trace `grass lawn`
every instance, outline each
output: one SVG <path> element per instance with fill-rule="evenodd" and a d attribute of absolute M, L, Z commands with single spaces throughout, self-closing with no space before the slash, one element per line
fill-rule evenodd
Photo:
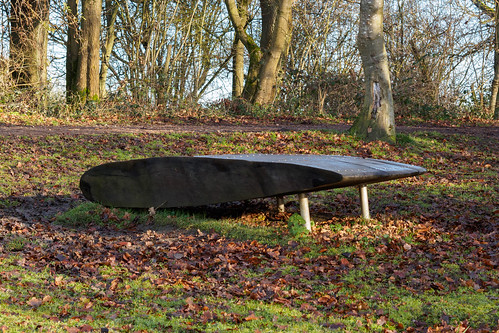
<path fill-rule="evenodd" d="M 398 145 L 362 141 L 341 133 L 330 131 L 227 133 L 184 133 L 68 136 L 54 135 L 31 137 L 0 136 L 0 330 L 7 332 L 183 332 L 187 331 L 210 332 L 328 332 L 332 330 L 356 332 L 493 332 L 499 329 L 498 138 L 482 136 L 478 127 L 475 133 L 464 135 L 424 131 L 398 135 Z M 361 220 L 357 189 L 350 188 L 313 193 L 310 197 L 313 232 L 307 235 L 293 227 L 299 219 L 296 198 L 287 198 L 286 213 L 278 213 L 272 199 L 253 200 L 185 210 L 160 210 L 156 212 L 112 209 L 84 201 L 78 188 L 79 177 L 86 169 L 105 162 L 155 156 L 258 152 L 263 153 L 333 154 L 379 158 L 423 166 L 429 171 L 426 175 L 369 186 L 372 220 Z"/>

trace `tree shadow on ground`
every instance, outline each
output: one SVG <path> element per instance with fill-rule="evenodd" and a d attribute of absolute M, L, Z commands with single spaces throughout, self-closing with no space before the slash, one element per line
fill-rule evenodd
<path fill-rule="evenodd" d="M 0 218 L 14 218 L 19 219 L 24 222 L 32 223 L 49 222 L 58 214 L 68 211 L 70 209 L 75 207 L 83 202 L 82 197 L 77 195 L 72 196 L 62 195 L 38 195 L 34 196 L 16 196 L 0 197 Z"/>

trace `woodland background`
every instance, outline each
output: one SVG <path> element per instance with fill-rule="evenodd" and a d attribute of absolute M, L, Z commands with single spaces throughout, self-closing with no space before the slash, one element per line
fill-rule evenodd
<path fill-rule="evenodd" d="M 292 9 L 292 30 L 280 61 L 277 89 L 269 102 L 257 108 L 250 99 L 239 99 L 241 87 L 237 88 L 235 56 L 239 47 L 227 9 L 232 0 L 106 0 L 60 1 L 34 0 L 2 0 L 0 42 L 0 97 L 2 109 L 23 113 L 41 112 L 45 115 L 59 117 L 88 115 L 103 110 L 129 116 L 168 116 L 188 113 L 195 116 L 212 112 L 239 115 L 276 114 L 294 116 L 321 116 L 351 119 L 357 115 L 362 104 L 363 72 L 356 44 L 359 15 L 359 1 L 306 0 L 294 2 Z M 497 18 L 494 0 L 386 0 L 384 12 L 384 31 L 397 117 L 422 119 L 493 118 L 497 91 L 493 89 Z M 237 6 L 246 10 L 245 32 L 262 48 L 268 33 L 262 30 L 266 18 L 261 8 L 275 8 L 283 1 L 238 1 Z M 250 58 L 246 49 L 243 70 L 248 81 Z M 78 72 L 75 66 L 84 66 L 89 73 Z"/>

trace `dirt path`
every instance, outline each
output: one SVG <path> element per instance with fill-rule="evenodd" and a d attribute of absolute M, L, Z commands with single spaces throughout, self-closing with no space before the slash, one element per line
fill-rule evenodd
<path fill-rule="evenodd" d="M 218 132 L 252 132 L 275 131 L 329 130 L 335 130 L 341 132 L 345 131 L 351 126 L 347 124 L 253 124 L 249 125 L 225 124 L 188 124 L 184 125 L 174 124 L 148 125 L 131 125 L 121 126 L 117 125 L 99 126 L 30 126 L 8 125 L 0 124 L 0 136 L 23 136 L 70 135 L 95 135 L 129 133 L 144 133 L 155 134 L 181 132 L 201 133 Z M 449 135 L 458 134 L 470 134 L 483 137 L 499 138 L 499 127 L 495 126 L 485 127 L 444 127 L 422 126 L 397 126 L 397 131 L 401 133 L 411 133 L 419 131 L 434 131 Z"/>

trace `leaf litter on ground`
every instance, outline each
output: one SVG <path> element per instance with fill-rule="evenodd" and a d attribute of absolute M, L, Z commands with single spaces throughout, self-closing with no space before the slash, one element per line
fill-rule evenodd
<path fill-rule="evenodd" d="M 107 327 L 123 331 L 194 330 L 240 329 L 254 331 L 263 327 L 275 331 L 286 329 L 326 331 L 332 329 L 391 331 L 476 331 L 491 332 L 499 328 L 497 187 L 497 145 L 481 138 L 443 135 L 431 132 L 414 133 L 404 144 L 366 143 L 333 131 L 139 135 L 15 137 L 1 137 L 2 173 L 0 226 L 1 248 L 0 298 L 7 304 L 0 311 L 0 324 L 7 320 L 42 327 L 80 331 Z M 286 233 L 286 220 L 297 208 L 295 203 L 287 202 L 288 214 L 276 215 L 269 199 L 207 207 L 187 213 L 230 219 L 234 223 L 265 227 L 272 225 L 282 228 L 282 242 L 270 245 L 258 240 L 239 240 L 207 230 L 169 228 L 155 230 L 154 225 L 142 225 L 130 215 L 101 207 L 92 212 L 102 223 L 84 225 L 80 228 L 52 224 L 54 214 L 79 205 L 82 201 L 77 186 L 78 177 L 88 167 L 107 161 L 163 155 L 215 154 L 229 152 L 302 153 L 339 154 L 381 158 L 421 165 L 429 170 L 428 175 L 404 181 L 372 186 L 371 203 L 374 220 L 365 222 L 357 218 L 355 190 L 351 189 L 314 194 L 311 201 L 316 230 L 308 239 L 295 239 Z M 118 229 L 115 222 L 124 222 Z M 137 316 L 124 315 L 135 311 Z"/>

